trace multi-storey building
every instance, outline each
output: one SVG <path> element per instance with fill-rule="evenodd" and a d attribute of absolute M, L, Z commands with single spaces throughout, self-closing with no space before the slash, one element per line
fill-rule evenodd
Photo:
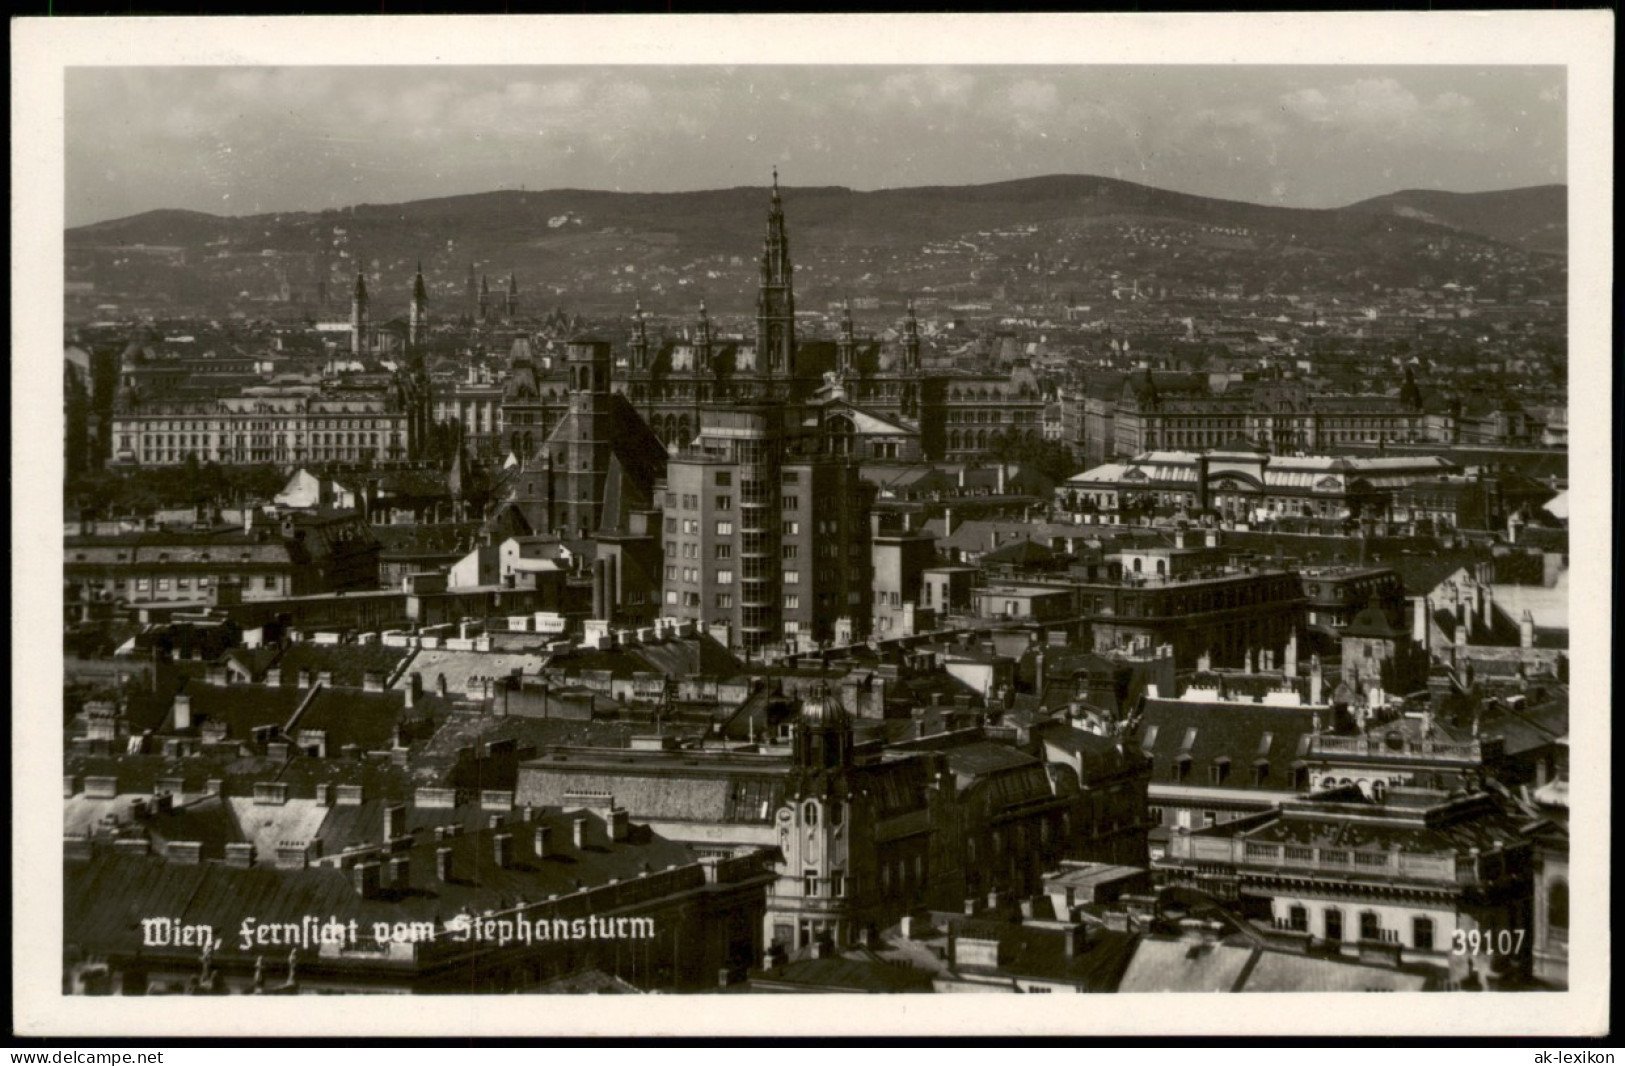
<path fill-rule="evenodd" d="M 816 451 L 817 440 L 803 436 L 792 411 L 782 407 L 740 405 L 705 409 L 697 439 L 668 462 L 665 495 L 665 611 L 670 615 L 699 622 L 727 635 L 730 644 L 752 652 L 784 640 L 802 648 L 852 635 L 868 624 L 872 594 L 868 537 L 874 490 L 851 462 Z"/>
<path fill-rule="evenodd" d="M 188 385 L 184 378 L 167 381 L 147 373 L 142 352 L 132 347 L 123 354 L 112 420 L 112 461 L 123 465 L 180 465 L 188 462 L 296 464 L 306 462 L 368 463 L 419 459 L 428 444 L 432 399 L 419 344 L 428 327 L 421 273 L 416 281 L 404 348 L 407 359 L 386 384 L 375 387 L 335 383 L 286 387 L 235 382 L 219 391 Z M 352 308 L 352 353 L 374 353 L 365 280 L 358 274 Z"/>
<path fill-rule="evenodd" d="M 1534 864 L 1531 843 L 1520 833 L 1518 822 L 1485 793 L 1447 793 L 1421 788 L 1395 787 L 1378 803 L 1349 788 L 1286 802 L 1279 810 L 1194 832 L 1177 832 L 1171 839 L 1161 870 L 1172 883 L 1194 886 L 1222 899 L 1235 900 L 1283 933 L 1301 937 L 1309 947 L 1339 953 L 1384 953 L 1401 962 L 1435 966 L 1459 982 L 1486 971 L 1505 977 L 1526 976 L 1531 966 Z"/>
<path fill-rule="evenodd" d="M 1241 442 L 1203 451 L 1146 451 L 1127 461 L 1105 463 L 1070 478 L 1056 490 L 1058 503 L 1067 510 L 1094 514 L 1096 522 L 1117 523 L 1160 510 L 1214 510 L 1226 519 L 1240 522 L 1307 517 L 1333 518 L 1386 517 L 1391 513 L 1394 494 L 1415 483 L 1433 479 L 1456 468 L 1446 459 L 1433 456 L 1392 456 L 1365 458 L 1272 455 Z"/>
<path fill-rule="evenodd" d="M 378 587 L 379 543 L 358 513 L 329 516 L 285 514 L 277 524 L 213 526 L 182 530 L 153 530 L 111 535 L 73 535 L 64 538 L 64 579 L 83 601 L 99 600 L 135 604 L 172 602 L 200 604 L 217 600 L 223 586 L 232 590 L 232 598 L 251 601 Z"/>
<path fill-rule="evenodd" d="M 113 419 L 114 463 L 145 466 L 183 465 L 188 459 L 218 463 L 273 463 L 398 461 L 414 456 L 421 440 L 413 434 L 415 418 L 396 397 L 373 391 L 325 390 L 315 387 L 246 389 L 243 395 L 204 400 L 180 400 L 131 403 L 116 412 Z"/>
<path fill-rule="evenodd" d="M 1154 450 L 1214 447 L 1241 436 L 1281 453 L 1348 444 L 1417 442 L 1428 438 L 1420 391 L 1410 371 L 1396 396 L 1313 394 L 1302 381 L 1267 381 L 1237 386 L 1215 395 L 1203 374 L 1155 375 L 1149 370 L 1124 382 L 1115 404 L 1112 421 L 1112 454 L 1124 457 Z"/>

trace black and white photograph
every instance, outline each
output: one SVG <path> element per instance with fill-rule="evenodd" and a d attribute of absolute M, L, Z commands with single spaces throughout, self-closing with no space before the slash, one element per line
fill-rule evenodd
<path fill-rule="evenodd" d="M 1611 174 L 1611 12 L 1486 16 L 853 16 L 175 20 L 15 26 L 14 55 L 45 71 L 18 103 L 39 125 L 13 144 L 14 183 L 39 201 L 14 208 L 14 413 L 15 613 L 13 739 L 20 1031 L 301 1032 L 467 1035 L 474 1002 L 495 1033 L 759 1033 L 1044 1032 L 1603 1033 L 1608 1025 Z M 783 994 L 908 996 L 907 1022 L 873 1000 L 783 1000 Z"/>

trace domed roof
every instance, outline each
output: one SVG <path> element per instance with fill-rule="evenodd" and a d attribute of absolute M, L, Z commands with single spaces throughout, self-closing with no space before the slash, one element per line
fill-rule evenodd
<path fill-rule="evenodd" d="M 1343 636 L 1362 637 L 1389 638 L 1405 635 L 1405 631 L 1397 629 L 1390 624 L 1383 610 L 1377 604 L 1370 604 L 1359 612 L 1342 632 Z"/>
<path fill-rule="evenodd" d="M 840 729 L 851 728 L 850 715 L 826 686 L 821 688 L 805 697 L 802 702 L 801 717 L 802 722 L 808 729 Z"/>

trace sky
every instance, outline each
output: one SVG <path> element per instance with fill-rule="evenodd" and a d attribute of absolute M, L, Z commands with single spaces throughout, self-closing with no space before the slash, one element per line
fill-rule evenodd
<path fill-rule="evenodd" d="M 65 209 L 69 226 L 171 207 L 236 215 L 394 202 L 522 187 L 664 192 L 765 184 L 776 164 L 785 186 L 841 185 L 856 189 L 984 183 L 1060 172 L 1109 176 L 1188 193 L 1294 207 L 1336 207 L 1406 188 L 1483 191 L 1566 181 L 1565 70 L 1555 66 L 732 66 L 72 67 L 65 83 Z"/>

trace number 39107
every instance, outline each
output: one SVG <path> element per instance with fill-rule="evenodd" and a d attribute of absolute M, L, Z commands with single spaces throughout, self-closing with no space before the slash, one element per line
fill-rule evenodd
<path fill-rule="evenodd" d="M 1488 929 L 1454 930 L 1452 954 L 1459 956 L 1507 956 L 1521 954 L 1528 932 L 1521 929 Z"/>

